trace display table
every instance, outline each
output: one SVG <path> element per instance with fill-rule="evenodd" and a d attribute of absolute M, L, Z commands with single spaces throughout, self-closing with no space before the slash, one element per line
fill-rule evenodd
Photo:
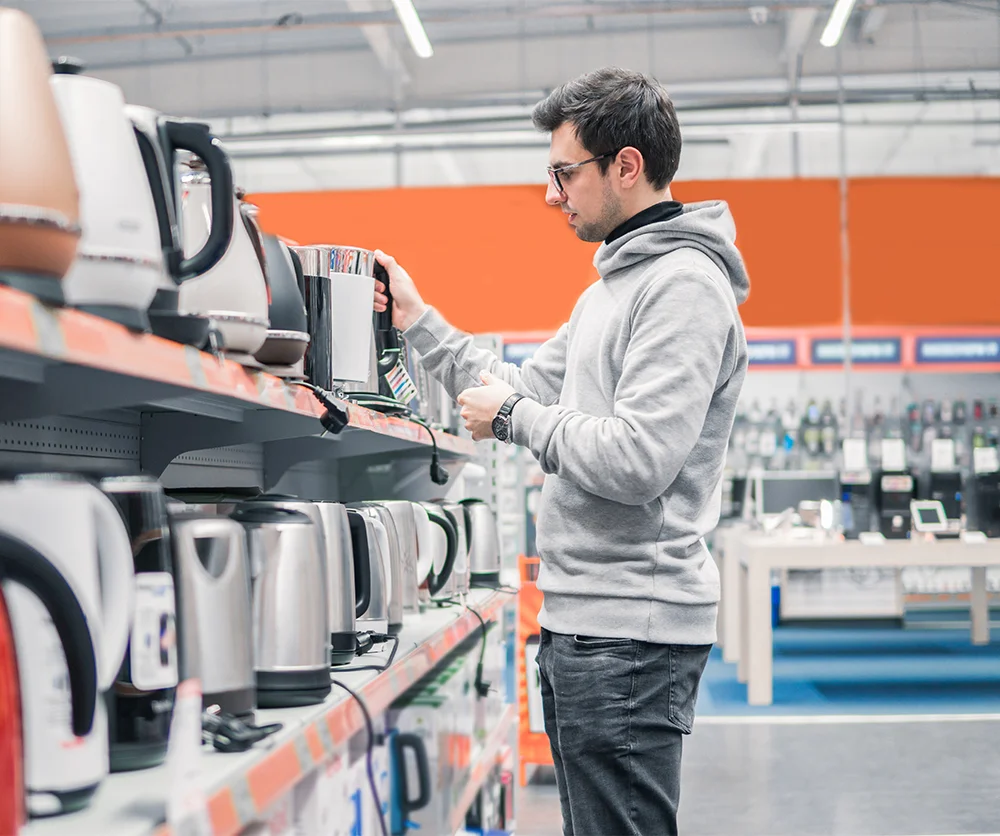
<path fill-rule="evenodd" d="M 727 520 L 719 526 L 714 535 L 712 553 L 720 571 L 721 592 L 718 616 L 717 642 L 722 650 L 724 662 L 738 662 L 740 646 L 740 611 L 738 594 L 740 565 L 739 561 L 733 554 L 738 541 L 752 531 L 750 524 L 742 520 Z"/>
<path fill-rule="evenodd" d="M 798 537 L 787 534 L 768 536 L 757 533 L 750 533 L 729 540 L 726 561 L 738 560 L 739 571 L 739 591 L 736 597 L 740 626 L 739 681 L 748 684 L 748 702 L 752 705 L 770 705 L 773 700 L 773 636 L 771 616 L 771 570 L 845 568 L 967 567 L 972 569 L 971 636 L 973 644 L 989 644 L 989 615 L 986 584 L 986 567 L 1000 566 L 1000 539 L 976 543 L 954 540 L 929 541 L 921 540 L 887 540 L 870 546 L 859 542 Z M 726 607 L 731 618 L 730 600 Z"/>

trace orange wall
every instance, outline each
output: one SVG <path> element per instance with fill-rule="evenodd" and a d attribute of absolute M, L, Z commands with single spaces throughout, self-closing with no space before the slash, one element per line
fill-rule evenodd
<path fill-rule="evenodd" d="M 579 293 L 597 277 L 591 262 L 595 246 L 578 241 L 559 210 L 545 205 L 543 186 L 500 186 L 254 195 L 265 228 L 303 243 L 345 243 L 382 249 L 395 255 L 416 279 L 423 295 L 457 325 L 469 331 L 551 331 L 567 318 Z M 849 192 L 853 319 L 857 324 L 960 325 L 1000 323 L 1000 179 L 877 179 L 852 181 Z M 839 193 L 835 179 L 688 182 L 675 184 L 674 195 L 683 202 L 721 197 L 730 203 L 751 278 L 751 298 L 742 308 L 745 324 L 762 327 L 832 324 L 841 320 Z"/>

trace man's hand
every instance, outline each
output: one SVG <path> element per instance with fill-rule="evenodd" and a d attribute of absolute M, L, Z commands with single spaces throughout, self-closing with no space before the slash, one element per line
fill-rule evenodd
<path fill-rule="evenodd" d="M 375 250 L 375 258 L 388 272 L 391 294 L 393 298 L 393 325 L 403 332 L 412 325 L 424 312 L 427 308 L 410 276 L 396 261 L 392 256 L 386 254 L 380 250 Z M 374 310 L 383 313 L 386 309 L 388 300 L 385 294 L 385 285 L 376 279 L 375 284 Z"/>
<path fill-rule="evenodd" d="M 465 421 L 465 426 L 472 434 L 472 438 L 476 441 L 493 438 L 492 423 L 502 405 L 516 391 L 513 387 L 484 370 L 480 377 L 484 385 L 467 389 L 458 396 L 457 401 L 462 408 L 460 414 Z"/>

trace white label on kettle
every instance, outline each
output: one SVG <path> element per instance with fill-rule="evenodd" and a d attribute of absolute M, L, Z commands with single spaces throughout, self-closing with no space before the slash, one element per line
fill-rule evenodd
<path fill-rule="evenodd" d="M 407 370 L 400 359 L 384 376 L 396 400 L 405 405 L 410 403 L 417 395 L 417 390 Z"/>
<path fill-rule="evenodd" d="M 139 690 L 148 691 L 174 687 L 178 682 L 175 599 L 173 577 L 167 572 L 140 573 L 135 574 L 135 609 L 131 636 L 130 655 L 131 677 L 132 684 Z"/>

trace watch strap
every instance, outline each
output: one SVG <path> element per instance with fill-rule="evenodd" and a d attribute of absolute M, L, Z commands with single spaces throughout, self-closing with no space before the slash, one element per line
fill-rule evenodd
<path fill-rule="evenodd" d="M 497 417 L 505 418 L 509 416 L 518 401 L 524 398 L 524 395 L 518 393 L 514 393 L 503 403 L 497 413 Z"/>

